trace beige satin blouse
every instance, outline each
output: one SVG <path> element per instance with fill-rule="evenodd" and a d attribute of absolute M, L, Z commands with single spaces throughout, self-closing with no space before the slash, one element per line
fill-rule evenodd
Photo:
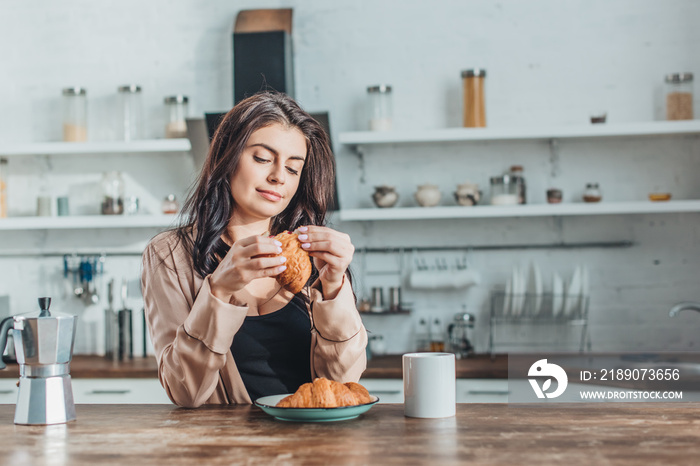
<path fill-rule="evenodd" d="M 230 349 L 234 337 L 247 315 L 247 307 L 223 302 L 212 295 L 208 276 L 203 278 L 194 272 L 191 258 L 177 240 L 176 232 L 170 231 L 156 236 L 149 244 L 143 254 L 142 286 L 147 324 L 156 354 L 160 381 L 173 403 L 185 407 L 197 407 L 203 404 L 250 404 L 251 400 L 245 388 Z M 311 288 L 309 312 L 312 322 L 312 334 L 310 364 L 312 378 L 325 377 L 339 382 L 358 381 L 366 366 L 366 353 L 367 335 L 356 307 L 350 283 L 346 280 L 337 296 L 331 300 L 324 300 L 317 281 Z"/>

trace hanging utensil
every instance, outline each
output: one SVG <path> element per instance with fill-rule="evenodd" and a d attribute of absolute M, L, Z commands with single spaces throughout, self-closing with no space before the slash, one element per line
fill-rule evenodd
<path fill-rule="evenodd" d="M 122 307 L 117 313 L 118 326 L 119 330 L 119 360 L 133 359 L 133 341 L 132 318 L 132 310 L 127 308 L 128 288 L 128 283 L 126 279 L 122 279 L 121 293 Z"/>
<path fill-rule="evenodd" d="M 114 279 L 111 279 L 107 285 L 107 299 L 108 307 L 104 310 L 105 338 L 105 357 L 114 362 L 118 361 L 119 354 L 118 339 L 118 326 L 117 315 L 114 309 L 113 300 L 114 284 Z"/>

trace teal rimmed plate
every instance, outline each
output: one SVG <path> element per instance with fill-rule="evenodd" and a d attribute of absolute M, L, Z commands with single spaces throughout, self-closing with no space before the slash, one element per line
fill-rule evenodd
<path fill-rule="evenodd" d="M 299 422 L 324 422 L 339 421 L 353 419 L 366 412 L 375 404 L 379 401 L 378 397 L 371 395 L 372 402 L 360 405 L 334 408 L 281 408 L 276 406 L 278 402 L 289 394 L 261 397 L 255 401 L 255 405 L 259 407 L 268 414 L 279 420 Z"/>

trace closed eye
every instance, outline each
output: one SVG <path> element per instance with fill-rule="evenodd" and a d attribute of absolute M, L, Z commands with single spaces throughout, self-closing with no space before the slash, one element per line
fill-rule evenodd
<path fill-rule="evenodd" d="M 256 155 L 253 156 L 254 161 L 262 164 L 271 162 L 271 160 L 260 157 Z M 299 171 L 291 167 L 286 167 L 287 170 L 290 174 L 294 175 L 298 175 Z"/>

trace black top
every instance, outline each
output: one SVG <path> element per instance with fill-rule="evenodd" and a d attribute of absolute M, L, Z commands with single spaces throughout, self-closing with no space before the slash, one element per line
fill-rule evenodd
<path fill-rule="evenodd" d="M 293 393 L 303 384 L 311 381 L 310 357 L 311 343 L 311 323 L 305 302 L 300 295 L 296 295 L 285 307 L 272 313 L 259 316 L 247 316 L 243 324 L 234 338 L 231 348 L 233 357 L 247 391 L 252 401 L 264 396 L 289 393 Z"/>

